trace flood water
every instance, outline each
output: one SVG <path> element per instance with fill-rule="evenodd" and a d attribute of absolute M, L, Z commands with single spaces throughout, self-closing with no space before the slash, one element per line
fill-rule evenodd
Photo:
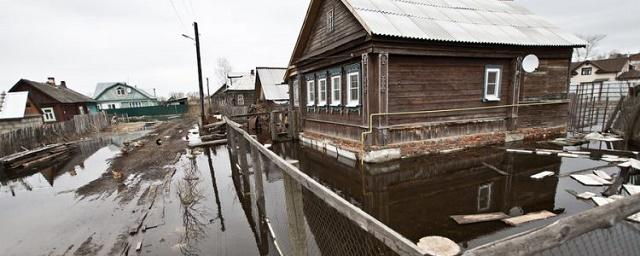
<path fill-rule="evenodd" d="M 141 254 L 160 255 L 279 255 L 278 249 L 285 255 L 295 255 L 301 246 L 312 255 L 348 255 L 358 251 L 344 244 L 366 242 L 354 227 L 307 191 L 291 191 L 285 175 L 274 166 L 265 163 L 263 182 L 264 201 L 257 197 L 255 172 L 237 170 L 226 145 L 197 152 L 187 151 L 173 167 L 177 170 L 168 180 L 145 180 L 136 176 L 128 177 L 116 192 L 87 195 L 78 194 L 78 189 L 101 176 L 109 168 L 109 161 L 120 153 L 121 142 L 130 138 L 116 138 L 82 143 L 78 154 L 67 162 L 35 173 L 0 177 L 0 249 L 3 255 L 120 255 L 124 244 L 142 242 Z M 435 235 L 448 237 L 467 249 L 544 225 L 593 207 L 593 202 L 578 200 L 566 190 L 601 193 L 606 187 L 586 187 L 569 177 L 570 173 L 609 164 L 598 160 L 506 153 L 502 147 L 489 147 L 442 155 L 435 155 L 382 164 L 361 166 L 354 161 L 335 157 L 296 143 L 273 144 L 273 151 L 288 159 L 299 160 L 301 170 L 415 243 L 422 237 Z M 465 225 L 457 225 L 449 216 L 496 212 L 502 212 L 515 216 L 543 210 L 558 213 L 557 217 L 528 223 L 518 227 L 511 227 L 499 221 Z M 145 222 L 150 228 L 144 232 L 131 236 L 127 233 L 148 205 L 151 210 Z M 529 176 L 544 171 L 552 171 L 559 175 L 536 181 Z M 154 188 L 157 194 L 152 204 L 145 199 Z M 603 169 L 612 175 L 618 172 L 617 166 Z M 547 145 L 518 145 L 522 147 L 554 148 Z M 507 175 L 497 173 L 491 167 L 504 171 Z M 295 242 L 303 236 L 305 242 Z"/>

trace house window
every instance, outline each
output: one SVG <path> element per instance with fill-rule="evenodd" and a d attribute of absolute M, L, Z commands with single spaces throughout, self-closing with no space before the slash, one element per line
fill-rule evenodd
<path fill-rule="evenodd" d="M 335 29 L 335 23 L 334 10 L 332 9 L 328 11 L 327 16 L 327 32 L 333 32 Z"/>
<path fill-rule="evenodd" d="M 319 95 L 318 106 L 325 106 L 327 102 L 327 82 L 326 78 L 324 78 L 318 80 L 319 86 Z"/>
<path fill-rule="evenodd" d="M 360 76 L 359 72 L 351 72 L 353 73 L 348 73 L 347 78 L 348 89 L 347 93 L 348 95 L 347 107 L 355 107 L 360 105 Z"/>
<path fill-rule="evenodd" d="M 125 89 L 122 87 L 118 87 L 116 90 L 117 95 L 120 95 L 121 96 L 125 95 Z"/>
<path fill-rule="evenodd" d="M 293 83 L 293 97 L 294 107 L 298 107 L 299 105 L 299 81 L 296 79 Z"/>
<path fill-rule="evenodd" d="M 331 103 L 332 106 L 340 106 L 341 104 L 341 97 L 342 99 L 341 92 L 341 76 L 333 76 L 331 79 L 332 92 Z"/>
<path fill-rule="evenodd" d="M 84 115 L 85 113 L 85 111 L 83 106 L 79 106 L 78 109 L 79 107 L 79 113 L 80 115 Z"/>
<path fill-rule="evenodd" d="M 591 75 L 592 73 L 592 68 L 590 67 L 588 68 L 582 68 L 581 71 L 581 75 Z"/>
<path fill-rule="evenodd" d="M 493 66 L 485 68 L 484 94 L 484 101 L 487 102 L 496 101 L 500 101 L 500 94 L 499 96 L 501 77 L 501 67 Z"/>
<path fill-rule="evenodd" d="M 477 209 L 479 212 L 484 211 L 490 209 L 491 205 L 491 195 L 493 182 L 488 184 L 482 185 L 478 188 L 477 203 Z"/>
<path fill-rule="evenodd" d="M 43 118 L 44 122 L 55 122 L 56 120 L 55 114 L 53 108 L 44 108 L 40 109 L 43 111 Z"/>
<path fill-rule="evenodd" d="M 307 106 L 311 106 L 315 105 L 315 81 L 311 80 L 312 81 L 307 81 Z"/>
<path fill-rule="evenodd" d="M 244 106 L 244 96 L 242 95 L 237 95 L 237 104 L 240 106 Z"/>
<path fill-rule="evenodd" d="M 109 104 L 108 107 L 109 105 L 109 109 L 116 109 L 116 105 L 114 104 Z"/>

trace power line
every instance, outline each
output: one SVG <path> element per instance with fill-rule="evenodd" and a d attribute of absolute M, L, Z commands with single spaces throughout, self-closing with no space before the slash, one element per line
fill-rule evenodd
<path fill-rule="evenodd" d="M 182 27 L 182 29 L 188 28 L 187 27 L 183 21 L 177 10 L 173 1 L 174 0 L 169 0 L 171 5 L 178 20 Z"/>

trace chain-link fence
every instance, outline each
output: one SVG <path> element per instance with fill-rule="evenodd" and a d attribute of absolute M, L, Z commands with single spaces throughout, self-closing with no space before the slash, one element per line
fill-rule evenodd
<path fill-rule="evenodd" d="M 227 120 L 229 126 L 228 133 L 228 142 L 231 155 L 232 175 L 238 196 L 243 204 L 248 221 L 253 231 L 262 255 L 284 254 L 289 255 L 425 255 L 416 245 L 336 194 L 299 170 L 295 161 L 286 161 L 259 143 L 233 121 Z M 277 237 L 269 221 L 265 201 L 273 199 L 265 197 L 263 176 L 264 172 L 275 167 L 281 172 L 284 188 L 284 206 L 287 218 L 286 222 L 287 226 L 286 236 Z"/>

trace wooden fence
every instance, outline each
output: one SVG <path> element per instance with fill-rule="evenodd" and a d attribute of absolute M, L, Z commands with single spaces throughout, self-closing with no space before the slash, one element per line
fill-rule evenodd
<path fill-rule="evenodd" d="M 232 162 L 237 162 L 240 170 L 244 173 L 248 173 L 252 167 L 256 177 L 260 177 L 255 183 L 258 201 L 263 201 L 264 193 L 260 190 L 263 186 L 261 181 L 262 173 L 262 167 L 268 163 L 282 171 L 291 181 L 292 190 L 304 189 L 312 193 L 318 198 L 347 219 L 378 242 L 399 255 L 428 255 L 425 251 L 412 242 L 370 215 L 352 204 L 300 170 L 292 163 L 282 158 L 264 146 L 254 138 L 237 123 L 225 117 L 227 124 L 229 148 L 231 152 Z M 300 211 L 292 215 L 302 218 L 302 205 L 289 210 Z M 306 244 L 305 240 L 290 238 L 293 244 Z M 289 223 L 302 223 L 298 219 L 289 221 Z M 292 255 L 306 255 L 302 252 L 296 252 Z M 293 198 L 295 202 L 302 200 Z"/>
<path fill-rule="evenodd" d="M 604 131 L 611 127 L 607 127 L 607 123 L 614 115 L 619 104 L 629 93 L 630 89 L 634 84 L 623 82 L 596 82 L 594 83 L 583 83 L 579 85 L 572 85 L 570 91 L 569 98 L 571 99 L 568 126 L 569 130 L 575 132 L 589 132 Z"/>
<path fill-rule="evenodd" d="M 74 116 L 73 120 L 62 122 L 52 123 L 48 123 L 41 126 L 28 127 L 15 130 L 6 133 L 0 134 L 0 156 L 2 156 L 33 148 L 48 144 L 70 141 L 79 138 L 87 133 L 98 132 L 108 127 L 110 123 L 108 116 L 103 112 L 91 114 Z"/>

